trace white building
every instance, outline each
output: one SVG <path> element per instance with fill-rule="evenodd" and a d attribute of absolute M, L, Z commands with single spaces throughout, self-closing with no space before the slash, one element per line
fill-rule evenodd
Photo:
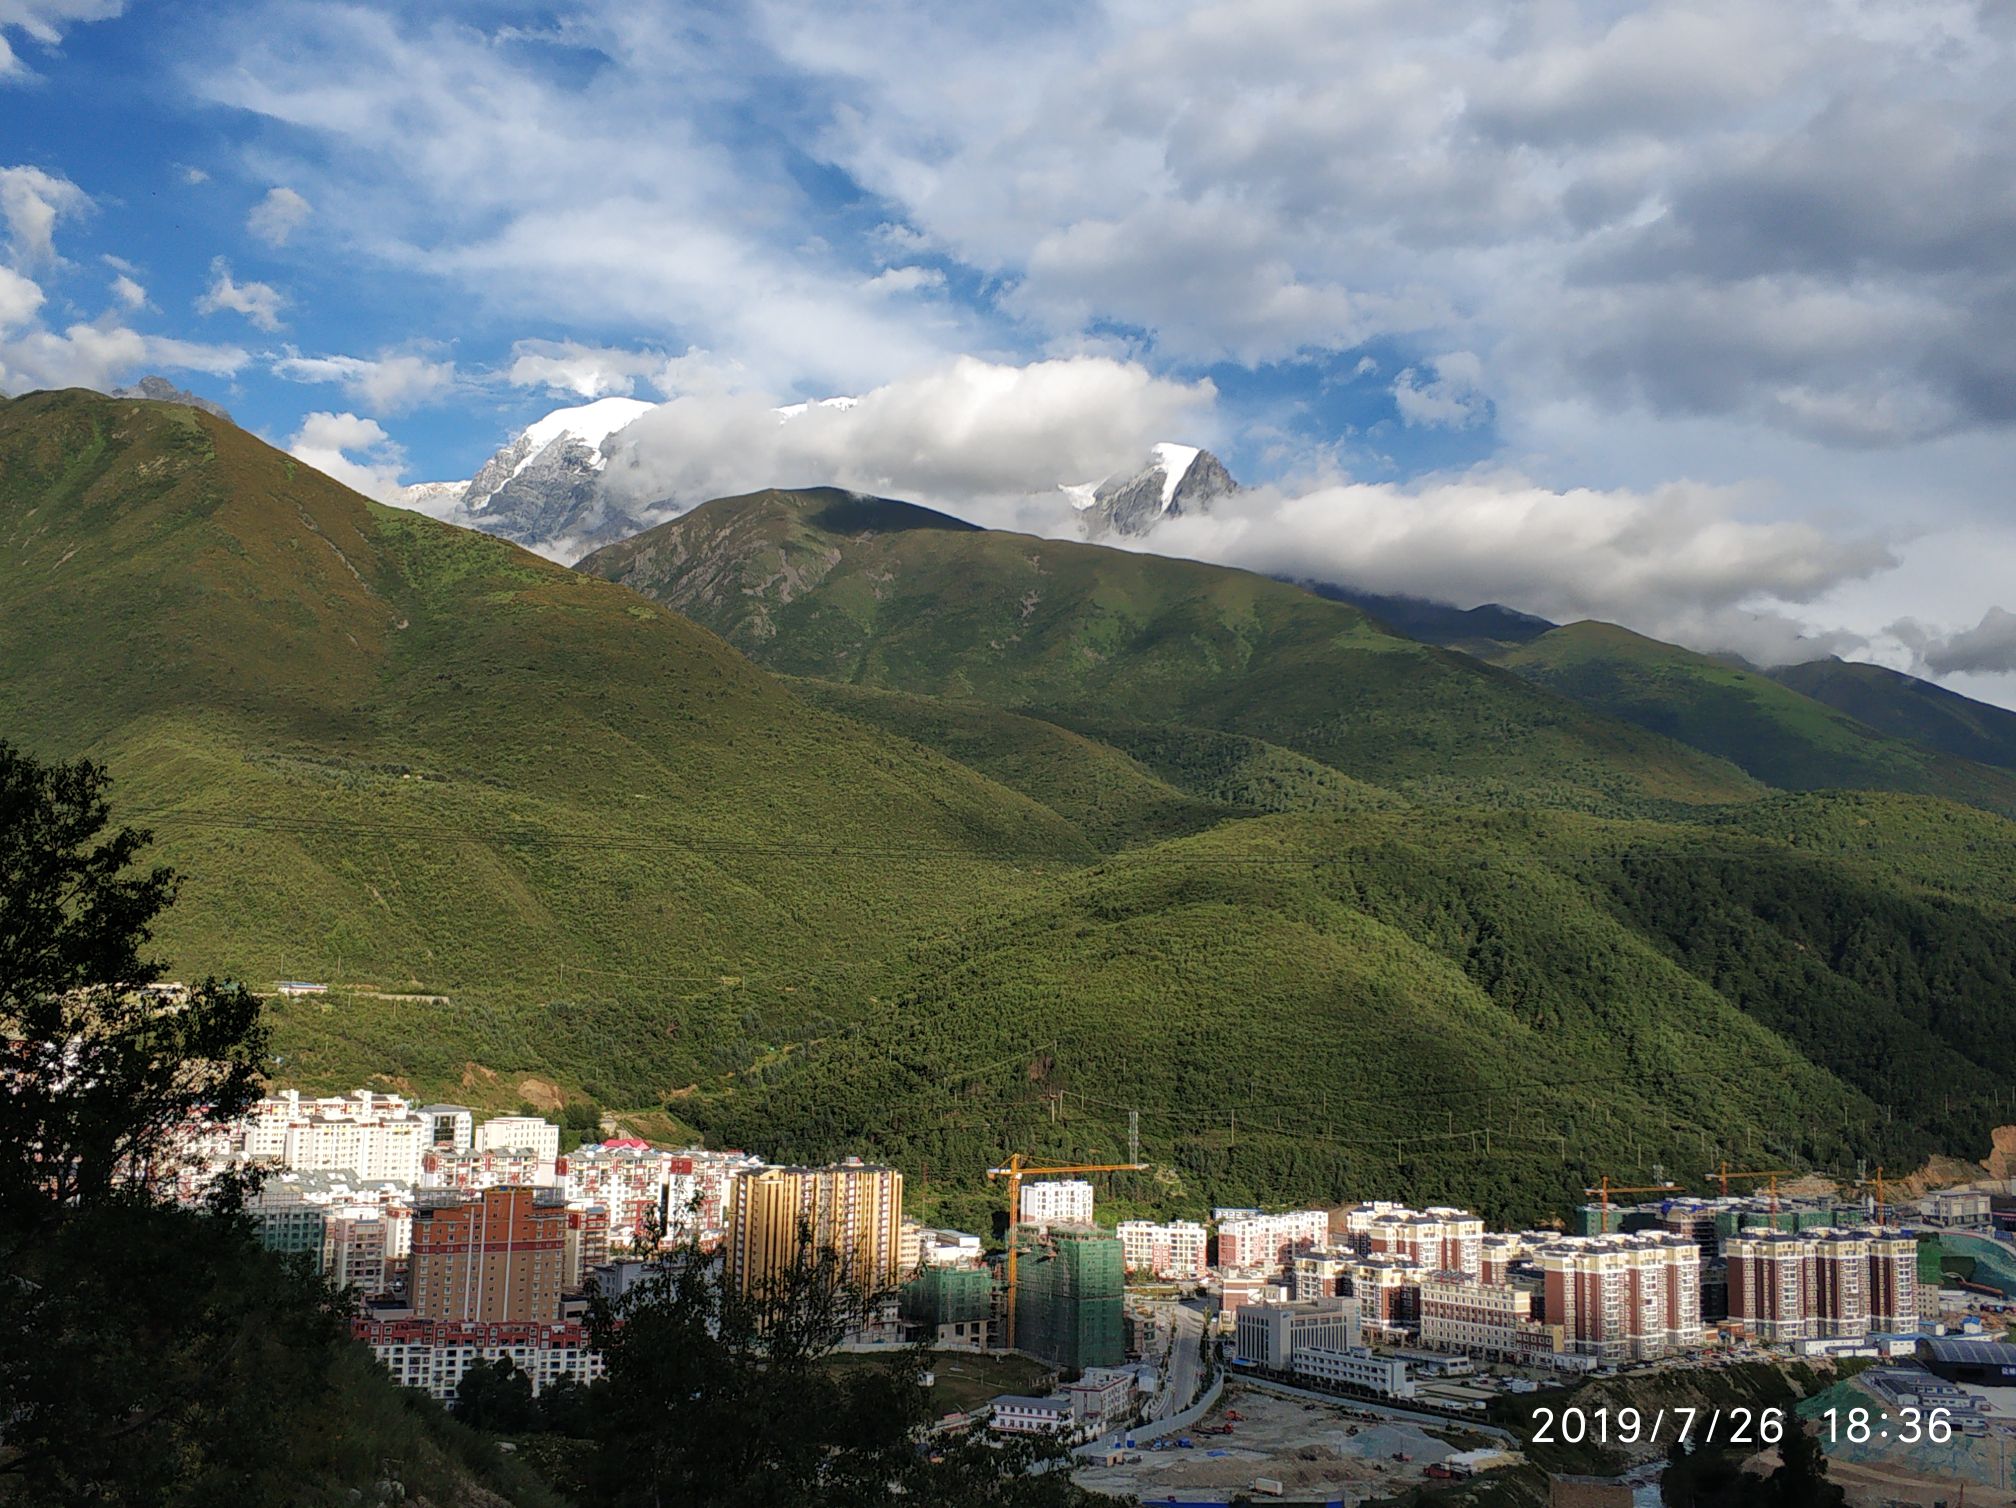
<path fill-rule="evenodd" d="M 1020 1192 L 1020 1219 L 1022 1223 L 1044 1226 L 1059 1224 L 1090 1225 L 1093 1221 L 1094 1192 L 1091 1184 L 1082 1178 L 1023 1182 Z"/>
<path fill-rule="evenodd" d="M 1240 1362 L 1275 1372 L 1289 1371 L 1294 1354 L 1303 1347 L 1342 1351 L 1357 1347 L 1359 1339 L 1356 1302 L 1346 1297 L 1284 1303 L 1247 1305 L 1234 1310 L 1235 1358 Z"/>
<path fill-rule="evenodd" d="M 1007 1433 L 1055 1433 L 1072 1426 L 1074 1414 L 1072 1402 L 1061 1398 L 1039 1398 L 1015 1395 L 1002 1395 L 992 1400 L 990 1424 L 993 1429 Z"/>
<path fill-rule="evenodd" d="M 1335 1350 L 1308 1346 L 1295 1351 L 1291 1359 L 1291 1370 L 1300 1376 L 1334 1385 L 1363 1389 L 1378 1395 L 1403 1399 L 1415 1397 L 1416 1387 L 1403 1358 L 1380 1356 L 1361 1348 Z"/>
<path fill-rule="evenodd" d="M 242 1132 L 242 1154 L 251 1161 L 280 1164 L 298 1171 L 345 1171 L 365 1180 L 390 1179 L 410 1185 L 420 1181 L 422 1153 L 429 1143 L 430 1124 L 402 1098 L 361 1090 L 348 1096 L 303 1101 L 297 1090 L 259 1101 L 247 1115 Z"/>
<path fill-rule="evenodd" d="M 541 1182 L 552 1182 L 551 1169 L 559 1154 L 559 1126 L 538 1117 L 513 1115 L 493 1118 L 476 1125 L 472 1146 L 477 1151 L 529 1150 L 543 1161 L 548 1174 Z"/>
<path fill-rule="evenodd" d="M 1508 1283 L 1484 1283 L 1458 1271 L 1443 1270 L 1430 1274 L 1421 1286 L 1419 1305 L 1420 1341 L 1427 1347 L 1487 1358 L 1508 1358 L 1532 1347 L 1535 1330 L 1530 1318 L 1531 1294 Z"/>
<path fill-rule="evenodd" d="M 530 1378 L 535 1395 L 563 1376 L 571 1376 L 584 1384 L 603 1374 L 604 1358 L 591 1346 L 585 1328 L 576 1324 L 469 1324 L 415 1320 L 360 1320 L 354 1323 L 352 1332 L 367 1343 L 398 1385 L 419 1389 L 444 1402 L 451 1401 L 465 1372 L 475 1363 L 507 1358 Z"/>
<path fill-rule="evenodd" d="M 1241 1268 L 1286 1272 L 1291 1270 L 1296 1256 L 1327 1246 L 1329 1237 L 1329 1215 L 1323 1210 L 1304 1210 L 1249 1216 L 1221 1223 L 1218 1232 L 1218 1265 L 1223 1268 Z"/>
<path fill-rule="evenodd" d="M 454 1151 L 466 1151 L 473 1145 L 474 1113 L 467 1107 L 449 1104 L 434 1104 L 421 1107 L 418 1113 L 427 1124 L 427 1142 L 432 1147 Z"/>
<path fill-rule="evenodd" d="M 1197 1222 L 1180 1220 L 1171 1222 L 1125 1221 L 1117 1226 L 1125 1268 L 1132 1273 L 1148 1274 L 1164 1280 L 1202 1282 L 1208 1274 L 1208 1232 Z"/>

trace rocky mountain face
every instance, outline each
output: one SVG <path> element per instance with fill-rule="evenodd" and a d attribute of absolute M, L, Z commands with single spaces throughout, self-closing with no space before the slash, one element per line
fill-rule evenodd
<path fill-rule="evenodd" d="M 178 386 L 156 373 L 141 377 L 136 384 L 115 389 L 109 396 L 124 400 L 146 400 L 172 403 L 195 408 L 227 420 L 231 417 L 220 404 Z"/>
<path fill-rule="evenodd" d="M 529 426 L 491 456 L 469 482 L 420 482 L 403 490 L 401 504 L 446 521 L 503 537 L 556 560 L 570 561 L 599 546 L 641 531 L 646 524 L 606 502 L 601 486 L 607 439 L 654 405 L 629 398 L 607 398 L 581 406 L 556 410 Z"/>
<path fill-rule="evenodd" d="M 1063 488 L 1077 510 L 1080 529 L 1089 540 L 1112 535 L 1141 536 L 1150 533 L 1164 518 L 1209 512 L 1212 504 L 1237 492 L 1238 486 L 1218 459 L 1207 450 L 1166 442 L 1152 446 L 1147 465 L 1133 474 L 1112 477 L 1095 485 Z"/>

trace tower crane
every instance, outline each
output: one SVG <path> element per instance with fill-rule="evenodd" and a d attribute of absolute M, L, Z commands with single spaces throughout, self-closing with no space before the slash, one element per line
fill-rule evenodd
<path fill-rule="evenodd" d="M 1715 1175 L 1718 1179 L 1722 1197 L 1728 1197 L 1729 1184 L 1732 1179 L 1768 1179 L 1770 1211 L 1774 1217 L 1779 1211 L 1777 1183 L 1778 1178 L 1795 1176 L 1791 1170 L 1767 1170 L 1729 1171 L 1725 1158 Z"/>
<path fill-rule="evenodd" d="M 1679 1191 L 1680 1185 L 1670 1180 L 1647 1186 L 1629 1186 L 1612 1184 L 1607 1174 L 1599 1178 L 1599 1186 L 1584 1188 L 1584 1195 L 1600 1195 L 1602 1214 L 1603 1234 L 1609 1234 L 1609 1212 L 1611 1208 L 1610 1195 L 1614 1193 L 1671 1193 Z"/>
<path fill-rule="evenodd" d="M 1010 1155 L 1005 1166 L 987 1169 L 987 1179 L 1005 1178 L 1007 1182 L 1008 1208 L 1008 1247 L 1006 1265 L 1006 1300 L 1005 1327 L 1006 1349 L 1013 1350 L 1016 1336 L 1017 1250 L 1013 1230 L 1019 1219 L 1021 1182 L 1025 1176 L 1063 1175 L 1146 1170 L 1150 1165 L 1138 1162 L 1122 1164 L 1033 1164 L 1019 1152 Z"/>

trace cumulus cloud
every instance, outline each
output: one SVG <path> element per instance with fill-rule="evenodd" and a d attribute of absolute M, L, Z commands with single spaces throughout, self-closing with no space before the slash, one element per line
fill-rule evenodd
<path fill-rule="evenodd" d="M 504 377 L 511 385 L 571 394 L 590 400 L 606 396 L 627 396 L 634 392 L 639 379 L 649 379 L 665 371 L 670 358 L 661 350 L 612 348 L 574 341 L 522 340 L 514 343 Z"/>
<path fill-rule="evenodd" d="M 44 300 L 43 290 L 35 282 L 5 267 L 0 267 L 0 333 L 27 323 L 35 316 Z"/>
<path fill-rule="evenodd" d="M 868 287 L 873 291 L 891 294 L 902 294 L 941 289 L 947 284 L 944 273 L 939 269 L 918 265 L 903 265 L 886 269 L 868 281 Z"/>
<path fill-rule="evenodd" d="M 0 167 L 0 219 L 6 224 L 11 260 L 17 269 L 55 262 L 54 232 L 59 218 L 76 214 L 89 206 L 90 200 L 74 183 L 33 166 Z"/>
<path fill-rule="evenodd" d="M 268 245 L 276 248 L 285 245 L 291 236 L 307 219 L 311 211 L 309 201 L 296 190 L 283 185 L 272 188 L 249 212 L 246 224 L 249 232 Z"/>
<path fill-rule="evenodd" d="M 1996 675 L 2016 674 L 2016 614 L 1993 605 L 1973 628 L 1942 633 L 1914 620 L 1903 620 L 1891 626 L 1890 632 L 1912 650 L 1918 666 L 1936 676 L 1970 673 Z"/>
<path fill-rule="evenodd" d="M 109 286 L 117 301 L 128 309 L 139 309 L 147 303 L 147 294 L 145 288 L 126 272 L 119 272 L 114 277 Z"/>
<path fill-rule="evenodd" d="M 405 452 L 376 421 L 347 412 L 318 411 L 307 414 L 287 445 L 290 454 L 357 491 L 382 501 L 397 501 L 402 488 L 399 479 L 405 465 Z"/>
<path fill-rule="evenodd" d="M 1215 392 L 1210 384 L 1157 378 L 1141 366 L 1101 357 L 1082 357 L 1012 366 L 962 357 L 941 369 L 867 391 L 850 404 L 809 404 L 781 417 L 769 399 L 751 393 L 681 397 L 646 414 L 614 438 L 605 483 L 613 497 L 630 508 L 671 500 L 674 510 L 717 496 L 773 485 L 836 485 L 970 511 L 1041 493 L 1056 501 L 1059 481 L 1095 478 L 1138 464 L 1149 443 L 1173 433 L 1194 433 L 1208 425 Z"/>
<path fill-rule="evenodd" d="M 374 358 L 347 356 L 303 357 L 292 351 L 272 362 L 273 372 L 289 380 L 306 383 L 338 383 L 353 401 L 376 413 L 396 413 L 445 398 L 457 388 L 457 371 L 453 361 L 438 361 L 413 353 L 384 353 Z"/>
<path fill-rule="evenodd" d="M 220 256 L 211 263 L 211 282 L 207 290 L 195 303 L 197 311 L 207 316 L 226 311 L 238 313 L 258 328 L 272 332 L 280 327 L 279 313 L 286 302 L 285 296 L 269 284 L 250 280 L 240 283 L 233 276 L 228 262 Z"/>

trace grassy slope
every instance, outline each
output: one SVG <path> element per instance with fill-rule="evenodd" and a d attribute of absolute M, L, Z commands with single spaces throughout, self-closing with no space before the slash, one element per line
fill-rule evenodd
<path fill-rule="evenodd" d="M 1051 808 L 1106 851 L 1192 833 L 1232 818 L 1285 810 L 1378 809 L 1404 804 L 1387 792 L 1352 780 L 1329 767 L 1260 740 L 1171 725 L 1110 724 L 1060 713 L 1053 722 L 970 701 L 957 701 L 793 677 L 793 690 L 816 704 L 926 745 Z"/>
<path fill-rule="evenodd" d="M 1172 722 L 1260 738 L 1411 797 L 1617 810 L 1751 798 L 1758 787 L 1727 764 L 1582 709 L 1468 657 L 1389 634 L 1356 609 L 1238 570 L 967 527 L 926 510 L 818 489 L 723 499 L 585 559 L 579 569 L 624 582 L 709 626 L 774 670 L 835 681 L 1140 723 Z"/>
<path fill-rule="evenodd" d="M 1790 790 L 1845 788 L 1906 791 L 1948 796 L 2016 815 L 2016 776 L 1892 738 L 1768 676 L 1651 639 L 1607 623 L 1581 622 L 1555 630 L 1506 652 L 1498 662 L 1534 682 L 1595 709 L 1727 759 L 1768 784 Z"/>
<path fill-rule="evenodd" d="M 889 1018 L 801 1047 L 735 1083 L 689 1099 L 682 1112 L 731 1140 L 763 1130 L 785 1154 L 815 1156 L 858 1144 L 949 1176 L 1013 1149 L 1106 1157 L 1123 1150 L 1130 1107 L 1164 1181 L 1117 1180 L 1118 1196 L 1191 1208 L 1252 1197 L 1445 1197 L 1515 1220 L 1557 1209 L 1598 1172 L 1700 1171 L 1730 1149 L 1838 1166 L 1891 1140 L 1905 1159 L 1940 1140 L 1978 1135 L 1997 1086 L 2016 943 L 1988 912 L 1869 892 L 1855 871 L 1718 831 L 1572 817 L 1417 810 L 1255 819 L 1115 859 L 921 947 Z M 1690 956 L 1666 920 L 1706 913 L 1709 956 Z M 1742 968 L 1731 970 L 1712 950 L 1726 936 L 1739 944 Z M 1908 1002 L 1888 1020 L 1883 988 Z"/>
<path fill-rule="evenodd" d="M 1976 701 L 1933 684 L 1878 665 L 1829 659 L 1770 670 L 1772 678 L 1890 737 L 1906 740 L 1954 757 L 2007 769 L 2016 769 L 2016 712 Z"/>
<path fill-rule="evenodd" d="M 534 1073 L 636 1104 L 751 1053 L 774 1015 L 792 1030 L 859 1007 L 859 984 L 891 937 L 1014 882 L 1016 867 L 1080 863 L 1091 848 L 1055 814 L 940 756 L 808 707 L 707 632 L 635 597 L 489 538 L 374 505 L 227 424 L 188 409 L 61 392 L 0 404 L 0 728 L 38 753 L 105 757 L 119 774 L 120 814 L 148 821 L 189 883 L 159 942 L 176 968 L 250 978 L 327 977 L 450 994 L 453 1004 L 293 1005 L 280 1015 L 291 1073 L 313 1083 L 349 1083 L 372 1071 L 453 1087 L 469 1058 L 503 1072 L 495 1096 L 515 1100 L 517 1076 Z"/>

